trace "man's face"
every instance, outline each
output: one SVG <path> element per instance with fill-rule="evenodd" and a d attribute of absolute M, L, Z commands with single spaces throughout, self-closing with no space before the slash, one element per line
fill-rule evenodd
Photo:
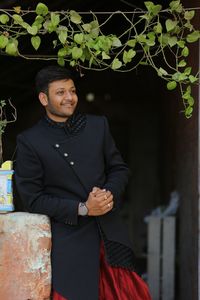
<path fill-rule="evenodd" d="M 49 84 L 48 93 L 48 95 L 42 92 L 39 94 L 39 98 L 41 103 L 45 107 L 47 115 L 53 120 L 57 122 L 63 122 L 67 120 L 74 112 L 75 109 L 77 105 L 78 99 L 76 92 L 76 89 L 73 80 L 69 79 L 67 80 L 61 80 L 55 81 Z"/>

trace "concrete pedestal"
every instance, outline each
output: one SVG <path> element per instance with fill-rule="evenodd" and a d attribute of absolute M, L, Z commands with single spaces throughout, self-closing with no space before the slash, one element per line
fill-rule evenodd
<path fill-rule="evenodd" d="M 51 266 L 50 261 L 51 239 L 50 224 L 48 216 L 18 212 L 17 212 L 16 213 L 0 214 L 0 299 L 5 300 L 50 300 L 51 282 Z"/>

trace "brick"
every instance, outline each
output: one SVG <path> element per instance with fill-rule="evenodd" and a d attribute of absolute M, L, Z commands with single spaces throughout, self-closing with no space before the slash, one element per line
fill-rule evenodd
<path fill-rule="evenodd" d="M 42 215 L 17 212 L 16 213 L 2 214 L 0 216 L 0 300 L 50 300 L 51 282 L 51 266 L 50 261 L 51 237 L 49 217 Z"/>

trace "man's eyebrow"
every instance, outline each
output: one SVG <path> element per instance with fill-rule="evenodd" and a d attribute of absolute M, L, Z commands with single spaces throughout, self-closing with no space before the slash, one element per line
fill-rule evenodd
<path fill-rule="evenodd" d="M 65 87 L 58 87 L 56 90 L 56 91 L 59 90 L 65 90 Z M 70 88 L 69 86 L 69 89 L 73 88 L 76 89 L 76 87 L 75 86 L 71 86 Z"/>

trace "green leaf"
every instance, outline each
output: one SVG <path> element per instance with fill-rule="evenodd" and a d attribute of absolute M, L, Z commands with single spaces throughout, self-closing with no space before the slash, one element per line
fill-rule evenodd
<path fill-rule="evenodd" d="M 57 27 L 53 25 L 51 21 L 50 20 L 46 20 L 43 25 L 43 26 L 45 29 L 46 30 L 50 33 L 55 32 L 53 31 L 57 31 Z"/>
<path fill-rule="evenodd" d="M 57 26 L 60 22 L 60 15 L 57 13 L 51 12 L 51 22 L 53 26 L 53 27 L 57 27 Z"/>
<path fill-rule="evenodd" d="M 185 46 L 185 41 L 180 40 L 180 41 L 177 42 L 177 44 L 180 48 L 184 48 Z"/>
<path fill-rule="evenodd" d="M 56 31 L 56 27 L 50 22 L 48 24 L 48 32 L 51 33 L 55 31 Z"/>
<path fill-rule="evenodd" d="M 90 69 L 92 65 L 93 64 L 94 58 L 92 55 L 89 60 L 89 65 Z"/>
<path fill-rule="evenodd" d="M 164 75 L 164 76 L 168 75 L 168 72 L 161 67 L 160 67 L 158 71 L 158 76 L 162 76 L 161 77 Z"/>
<path fill-rule="evenodd" d="M 12 16 L 14 20 L 15 25 L 16 24 L 21 24 L 23 21 L 22 17 L 19 15 L 15 14 Z"/>
<path fill-rule="evenodd" d="M 37 15 L 34 22 L 33 22 L 32 26 L 35 25 L 33 26 L 37 26 L 38 30 L 42 28 L 42 24 L 44 20 L 44 17 L 40 15 Z"/>
<path fill-rule="evenodd" d="M 18 41 L 16 40 L 12 40 L 10 41 L 9 41 L 6 47 L 6 50 L 5 50 L 7 54 L 14 56 L 16 56 L 18 53 Z"/>
<path fill-rule="evenodd" d="M 148 21 L 149 23 L 152 19 L 152 14 L 151 16 L 148 12 L 148 14 L 140 15 L 138 16 L 142 19 L 144 19 Z"/>
<path fill-rule="evenodd" d="M 2 35 L 0 35 L 0 49 L 2 49 L 6 47 L 9 41 L 9 40 L 6 36 Z"/>
<path fill-rule="evenodd" d="M 188 86 L 184 94 L 183 95 L 183 99 L 187 99 L 185 100 L 189 99 L 189 98 L 191 94 L 191 86 Z"/>
<path fill-rule="evenodd" d="M 0 23 L 5 24 L 9 21 L 9 16 L 6 14 L 1 14 L 0 17 Z"/>
<path fill-rule="evenodd" d="M 70 10 L 70 19 L 73 23 L 78 24 L 82 23 L 81 22 L 81 17 L 76 11 L 72 10 Z"/>
<path fill-rule="evenodd" d="M 179 82 L 183 81 L 187 79 L 187 75 L 184 73 L 180 73 L 179 76 L 178 80 Z"/>
<path fill-rule="evenodd" d="M 189 54 L 189 48 L 186 46 L 185 46 L 182 51 L 181 54 L 182 56 L 187 57 Z"/>
<path fill-rule="evenodd" d="M 169 32 L 173 30 L 173 28 L 174 30 L 177 25 L 179 23 L 176 21 L 170 20 L 172 19 L 167 19 L 165 23 L 167 32 Z"/>
<path fill-rule="evenodd" d="M 54 40 L 52 41 L 53 45 L 53 49 L 55 49 L 57 47 L 58 41 L 59 40 Z"/>
<path fill-rule="evenodd" d="M 185 111 L 185 114 L 186 118 L 190 118 L 192 116 L 193 108 L 194 107 L 188 106 Z"/>
<path fill-rule="evenodd" d="M 70 62 L 70 66 L 73 67 L 76 65 L 76 61 L 75 60 L 71 60 Z"/>
<path fill-rule="evenodd" d="M 171 36 L 167 33 L 160 35 L 158 38 L 159 43 L 163 46 L 161 47 L 164 47 L 169 44 L 168 43 L 170 37 Z"/>
<path fill-rule="evenodd" d="M 84 39 L 84 34 L 82 33 L 78 33 L 74 35 L 74 41 L 78 44 L 82 44 Z"/>
<path fill-rule="evenodd" d="M 130 49 L 127 53 L 126 49 L 123 54 L 123 61 L 125 64 L 129 62 L 131 62 L 132 58 L 136 55 L 136 51 L 132 49 Z"/>
<path fill-rule="evenodd" d="M 93 47 L 96 51 L 103 50 L 107 53 L 111 49 L 112 45 L 112 38 L 102 35 L 97 38 L 96 37 L 96 41 L 93 45 Z"/>
<path fill-rule="evenodd" d="M 39 31 L 42 27 L 42 24 L 37 22 L 35 22 L 31 25 L 34 26 L 36 26 L 38 29 Z M 26 26 L 26 30 L 28 27 L 29 26 Z"/>
<path fill-rule="evenodd" d="M 179 82 L 182 81 L 186 80 L 187 78 L 187 77 L 184 73 L 178 72 L 177 72 L 172 75 L 172 79 Z"/>
<path fill-rule="evenodd" d="M 151 31 L 149 32 L 148 32 L 147 36 L 149 39 L 154 41 L 156 37 L 155 33 Z"/>
<path fill-rule="evenodd" d="M 169 5 L 171 9 L 172 13 L 174 11 L 180 13 L 184 10 L 183 9 L 181 2 L 180 4 L 180 0 L 176 1 L 171 1 Z"/>
<path fill-rule="evenodd" d="M 89 23 L 85 23 L 87 24 L 83 24 L 82 27 L 86 32 L 90 33 L 90 32 L 92 28 L 91 24 Z"/>
<path fill-rule="evenodd" d="M 146 41 L 146 45 L 150 47 L 155 45 L 155 41 L 148 39 Z"/>
<path fill-rule="evenodd" d="M 184 71 L 184 74 L 188 76 L 189 75 L 191 74 L 192 68 L 191 67 L 187 67 Z"/>
<path fill-rule="evenodd" d="M 196 82 L 199 80 L 198 78 L 192 75 L 189 75 L 189 79 L 191 83 L 195 83 Z"/>
<path fill-rule="evenodd" d="M 144 2 L 144 3 L 148 11 L 151 12 L 152 8 L 154 5 L 154 3 L 150 1 L 148 1 Z"/>
<path fill-rule="evenodd" d="M 107 52 L 103 51 L 102 52 L 102 58 L 105 59 L 110 59 L 110 56 L 105 53 Z"/>
<path fill-rule="evenodd" d="M 197 31 L 197 30 L 193 32 L 192 33 L 187 35 L 186 39 L 188 43 L 192 43 L 198 41 L 199 38 L 200 40 L 200 31 Z"/>
<path fill-rule="evenodd" d="M 122 66 L 122 62 L 117 58 L 115 58 L 112 63 L 111 68 L 114 70 L 118 69 Z"/>
<path fill-rule="evenodd" d="M 152 13 L 155 17 L 161 10 L 162 8 L 162 6 L 158 4 L 159 5 L 154 5 L 152 8 Z"/>
<path fill-rule="evenodd" d="M 172 47 L 176 45 L 177 43 L 177 37 L 175 36 L 171 36 L 173 37 L 169 37 L 168 42 L 169 46 Z"/>
<path fill-rule="evenodd" d="M 146 44 L 149 46 L 154 46 L 155 44 L 155 39 L 156 37 L 154 32 L 149 32 L 147 35 L 148 39 L 146 39 Z"/>
<path fill-rule="evenodd" d="M 23 21 L 20 25 L 27 30 L 28 26 L 29 28 L 30 26 L 28 23 L 24 22 Z M 35 24 L 31 25 L 34 26 L 34 25 Z"/>
<path fill-rule="evenodd" d="M 72 48 L 72 58 L 76 60 L 80 58 L 82 56 L 83 52 L 83 50 L 82 49 L 75 46 L 75 47 Z"/>
<path fill-rule="evenodd" d="M 188 104 L 191 106 L 195 105 L 194 104 L 194 99 L 191 95 L 187 100 Z"/>
<path fill-rule="evenodd" d="M 136 39 L 130 39 L 127 43 L 127 45 L 133 48 L 134 48 L 137 42 Z"/>
<path fill-rule="evenodd" d="M 17 7 L 13 7 L 14 11 L 18 14 L 22 13 L 21 12 L 21 6 L 15 6 Z"/>
<path fill-rule="evenodd" d="M 89 61 L 91 56 L 91 55 L 87 47 L 83 48 L 83 51 L 85 59 Z"/>
<path fill-rule="evenodd" d="M 31 39 L 32 46 L 33 46 L 35 50 L 39 50 L 38 49 L 41 43 L 41 38 L 38 36 L 33 36 Z"/>
<path fill-rule="evenodd" d="M 150 13 L 154 16 L 155 16 L 159 13 L 162 8 L 162 6 L 160 5 L 156 5 L 152 2 L 150 1 L 146 1 L 148 2 L 144 2 L 145 5 L 149 13 Z"/>
<path fill-rule="evenodd" d="M 191 20 L 195 15 L 195 11 L 193 10 L 189 11 L 185 11 L 184 16 L 185 20 Z"/>
<path fill-rule="evenodd" d="M 181 60 L 178 64 L 178 67 L 185 67 L 187 64 L 185 60 Z"/>
<path fill-rule="evenodd" d="M 157 25 L 155 25 L 153 29 L 154 29 L 155 33 L 158 34 L 162 33 L 162 26 L 160 22 L 158 22 Z"/>
<path fill-rule="evenodd" d="M 137 36 L 136 35 L 136 40 L 140 43 L 146 43 L 146 35 L 145 34 L 141 34 Z"/>
<path fill-rule="evenodd" d="M 112 36 L 112 46 L 115 47 L 121 47 L 122 45 L 122 44 L 119 38 L 118 38 L 114 36 L 113 38 Z"/>
<path fill-rule="evenodd" d="M 190 21 L 187 21 L 184 25 L 185 28 L 189 29 L 190 32 L 194 30 L 194 28 L 192 24 L 191 25 Z"/>
<path fill-rule="evenodd" d="M 38 15 L 37 17 L 36 15 L 35 22 L 36 22 L 41 24 L 44 20 L 44 17 L 40 15 Z"/>
<path fill-rule="evenodd" d="M 38 27 L 34 25 L 32 26 L 28 26 L 27 29 L 28 33 L 32 35 L 36 35 L 38 31 Z"/>
<path fill-rule="evenodd" d="M 65 44 L 66 40 L 68 35 L 67 28 L 64 30 L 62 30 L 62 29 L 58 31 L 59 33 L 58 32 L 58 37 L 61 43 L 64 44 Z"/>
<path fill-rule="evenodd" d="M 91 22 L 90 21 L 91 29 L 90 35 L 94 38 L 98 37 L 100 32 L 99 25 L 99 24 L 97 20 L 95 20 Z"/>
<path fill-rule="evenodd" d="M 59 49 L 58 53 L 58 57 L 65 57 L 68 53 L 67 48 L 62 48 L 60 49 Z"/>
<path fill-rule="evenodd" d="M 38 3 L 38 5 L 36 7 L 36 14 L 39 15 L 46 16 L 47 15 L 49 11 L 47 6 L 46 5 L 42 3 Z"/>
<path fill-rule="evenodd" d="M 60 66 L 64 67 L 65 65 L 65 61 L 63 57 L 58 57 L 57 62 Z"/>
<path fill-rule="evenodd" d="M 167 89 L 170 90 L 174 90 L 177 86 L 177 82 L 175 81 L 171 81 L 167 83 Z"/>

